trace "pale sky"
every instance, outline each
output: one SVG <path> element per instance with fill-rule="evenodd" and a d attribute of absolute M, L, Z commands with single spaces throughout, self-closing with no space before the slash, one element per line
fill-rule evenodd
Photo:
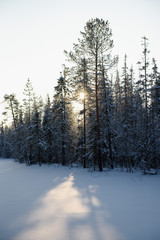
<path fill-rule="evenodd" d="M 149 48 L 151 52 L 150 56 L 155 58 L 160 69 L 160 32 L 159 28 L 160 20 L 160 0 L 74 0 L 0 0 L 0 92 L 0 101 L 2 101 L 4 94 L 16 93 L 18 98 L 21 98 L 27 79 L 30 78 L 36 94 L 46 96 L 48 92 L 52 96 L 54 87 L 62 69 L 62 65 L 66 61 L 63 53 L 64 49 L 69 51 L 72 50 L 73 43 L 76 43 L 78 38 L 86 23 L 89 19 L 98 17 L 110 21 L 110 26 L 113 32 L 114 47 L 114 53 L 119 55 L 122 62 L 126 53 L 128 57 L 128 64 L 135 66 L 137 61 L 141 60 L 141 54 L 142 50 L 141 43 L 141 37 L 145 36 L 149 38 Z"/>

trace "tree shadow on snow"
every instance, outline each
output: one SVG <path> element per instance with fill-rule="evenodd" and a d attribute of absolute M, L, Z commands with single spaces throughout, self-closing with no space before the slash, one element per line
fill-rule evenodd
<path fill-rule="evenodd" d="M 18 235 L 13 238 L 13 240 L 54 240 L 52 239 L 61 240 L 98 240 L 118 240 L 123 239 L 118 232 L 109 222 L 109 214 L 103 211 L 101 204 L 96 196 L 96 186 L 88 186 L 87 192 L 85 193 L 75 186 L 75 181 L 74 177 L 71 173 L 70 176 L 64 179 L 64 181 L 54 188 L 46 193 L 42 198 L 37 201 L 35 210 L 34 210 L 24 219 L 23 223 L 21 222 L 22 227 L 22 231 Z"/>

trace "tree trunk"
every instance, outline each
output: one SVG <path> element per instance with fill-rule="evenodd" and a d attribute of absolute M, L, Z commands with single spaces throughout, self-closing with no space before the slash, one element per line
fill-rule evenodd
<path fill-rule="evenodd" d="M 95 84 L 96 100 L 96 122 L 97 138 L 97 156 L 99 171 L 103 171 L 102 162 L 101 152 L 100 139 L 100 130 L 99 115 L 98 97 L 98 51 L 96 48 L 95 63 Z"/>

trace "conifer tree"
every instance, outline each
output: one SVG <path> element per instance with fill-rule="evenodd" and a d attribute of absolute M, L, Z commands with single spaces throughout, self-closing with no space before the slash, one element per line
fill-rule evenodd
<path fill-rule="evenodd" d="M 47 96 L 47 103 L 44 110 L 43 123 L 42 122 L 43 135 L 44 147 L 44 151 L 43 149 L 44 157 L 43 155 L 44 162 L 52 163 L 53 162 L 54 154 L 54 150 L 53 133 L 53 125 L 52 127 L 53 121 L 53 117 L 50 98 L 51 97 Z"/>
<path fill-rule="evenodd" d="M 150 104 L 149 106 L 150 89 L 149 74 L 148 67 L 149 69 L 148 54 L 149 54 L 148 47 L 148 40 L 145 36 L 142 38 L 143 54 L 142 62 L 139 62 L 140 66 L 141 64 L 140 73 L 140 81 L 139 79 L 140 88 L 139 90 L 141 95 L 143 107 L 142 111 L 143 121 L 142 130 L 141 128 L 142 134 L 142 151 L 143 155 L 142 158 L 145 164 L 145 168 L 149 170 L 150 169 L 149 154 L 149 147 L 150 149 L 149 142 L 149 110 Z"/>
<path fill-rule="evenodd" d="M 4 96 L 4 100 L 7 104 L 6 110 L 12 111 L 11 112 L 13 123 L 14 129 L 16 130 L 18 123 L 18 117 L 19 113 L 18 111 L 19 103 L 17 99 L 16 100 L 16 95 L 14 94 L 9 94 L 11 95 L 5 94 Z M 3 114 L 7 114 L 6 112 Z"/>
<path fill-rule="evenodd" d="M 59 160 L 62 164 L 63 165 L 65 165 L 73 162 L 74 157 L 73 156 L 73 147 L 74 149 L 71 128 L 73 127 L 71 121 L 72 114 L 71 111 L 71 105 L 69 99 L 69 92 L 68 85 L 65 73 L 63 77 L 62 75 L 58 80 L 58 83 L 56 87 L 55 86 L 55 91 L 53 107 L 54 121 L 54 127 L 56 143 L 56 147 Z"/>
<path fill-rule="evenodd" d="M 151 88 L 151 101 L 150 120 L 151 121 L 150 128 L 150 147 L 151 155 L 152 167 L 158 170 L 158 168 L 160 165 L 160 154 L 159 145 L 160 127 L 160 73 L 158 72 L 158 68 L 155 59 L 153 59 L 153 65 L 151 77 L 153 84 Z"/>
<path fill-rule="evenodd" d="M 109 68 L 115 63 L 115 59 L 111 59 L 110 51 L 113 47 L 113 42 L 111 38 L 112 37 L 112 33 L 109 26 L 109 22 L 101 19 L 95 18 L 97 19 L 92 19 L 87 22 L 84 28 L 84 32 L 81 32 L 82 39 L 78 39 L 78 44 L 74 44 L 74 52 L 77 54 L 72 54 L 72 52 L 69 54 L 74 56 L 77 55 L 81 55 L 88 60 L 90 66 L 89 68 L 91 81 L 94 86 L 93 92 L 94 90 L 95 94 L 95 106 L 96 116 L 95 114 L 96 130 L 97 154 L 96 158 L 98 163 L 99 171 L 102 171 L 103 169 L 102 157 L 101 152 L 101 145 L 100 141 L 101 137 L 100 120 L 99 103 L 99 91 L 100 93 L 99 84 L 100 80 L 99 77 L 99 73 L 101 69 L 101 58 L 103 54 L 104 59 L 103 64 Z"/>
<path fill-rule="evenodd" d="M 27 79 L 27 82 L 24 91 L 24 95 L 25 97 L 23 101 L 24 101 L 24 115 L 25 133 L 25 140 L 24 151 L 25 159 L 27 164 L 30 165 L 32 164 L 32 159 L 33 157 L 32 152 L 33 148 L 32 139 L 31 124 L 31 120 L 33 111 L 34 93 L 31 81 L 29 80 L 31 79 Z"/>
<path fill-rule="evenodd" d="M 42 138 L 42 130 L 41 126 L 42 116 L 41 118 L 42 113 L 42 109 L 43 104 L 41 99 L 38 99 L 34 98 L 33 109 L 32 118 L 31 116 L 30 134 L 30 143 L 32 147 L 32 162 L 37 163 L 41 166 L 41 165 L 43 158 L 43 150 L 44 146 Z"/>
<path fill-rule="evenodd" d="M 4 156 L 4 146 L 5 142 L 4 137 L 4 131 L 3 120 L 0 127 L 0 156 Z"/>

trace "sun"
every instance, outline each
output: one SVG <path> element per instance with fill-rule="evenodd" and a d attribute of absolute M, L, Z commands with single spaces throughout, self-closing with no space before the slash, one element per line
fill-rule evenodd
<path fill-rule="evenodd" d="M 79 100 L 77 101 L 73 101 L 72 105 L 73 103 L 74 112 L 77 113 L 78 113 L 83 110 L 83 103 L 82 99 L 83 101 L 85 96 L 84 92 L 80 92 L 79 95 Z"/>
<path fill-rule="evenodd" d="M 83 100 L 85 96 L 84 92 L 80 92 L 79 97 L 82 101 Z"/>
<path fill-rule="evenodd" d="M 83 104 L 77 101 L 73 101 L 72 103 L 73 107 L 75 113 L 78 113 L 83 110 Z"/>

